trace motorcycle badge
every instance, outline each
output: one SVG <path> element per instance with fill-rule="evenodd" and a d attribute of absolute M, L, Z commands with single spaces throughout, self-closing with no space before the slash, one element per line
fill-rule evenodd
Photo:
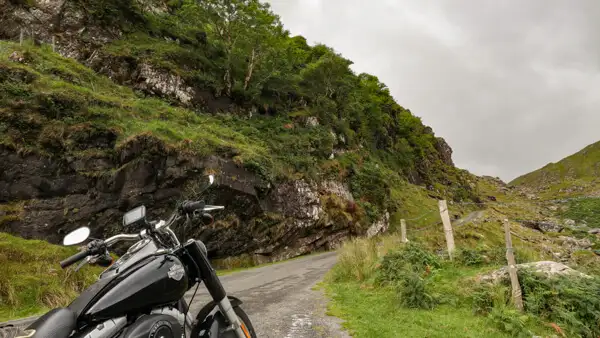
<path fill-rule="evenodd" d="M 179 264 L 175 264 L 169 269 L 168 276 L 168 277 L 173 279 L 177 281 L 181 280 L 184 275 L 184 271 L 185 273 L 183 266 Z"/>

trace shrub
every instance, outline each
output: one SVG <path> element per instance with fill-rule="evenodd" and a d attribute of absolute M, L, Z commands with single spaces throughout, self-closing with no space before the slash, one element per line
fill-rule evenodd
<path fill-rule="evenodd" d="M 376 281 L 379 284 L 392 283 L 403 280 L 404 276 L 406 272 L 429 273 L 432 268 L 439 268 L 441 264 L 437 256 L 429 252 L 420 245 L 413 243 L 408 243 L 403 249 L 390 252 L 384 256 L 377 272 Z"/>
<path fill-rule="evenodd" d="M 521 284 L 526 312 L 537 315 L 544 320 L 557 323 L 569 336 L 596 337 L 600 336 L 600 291 L 600 278 L 576 278 L 564 276 L 549 278 L 527 271 L 520 271 L 519 276 Z"/>
<path fill-rule="evenodd" d="M 397 285 L 397 291 L 400 298 L 400 301 L 403 306 L 409 308 L 432 309 L 438 304 L 439 300 L 428 291 L 428 280 L 422 277 L 418 274 L 414 272 L 407 272 L 403 277 L 402 282 Z"/>
<path fill-rule="evenodd" d="M 456 257 L 457 262 L 463 265 L 468 266 L 479 266 L 485 262 L 484 257 L 481 250 L 466 248 L 461 248 L 457 250 Z"/>
<path fill-rule="evenodd" d="M 437 256 L 427 251 L 418 244 L 409 243 L 402 249 L 390 252 L 384 256 L 380 264 L 376 273 L 376 283 L 380 285 L 391 285 L 396 289 L 400 302 L 404 307 L 411 308 L 431 309 L 440 301 L 429 290 L 428 283 L 432 270 L 440 267 L 441 264 Z"/>
<path fill-rule="evenodd" d="M 505 306 L 498 307 L 494 307 L 490 313 L 489 317 L 491 321 L 493 321 L 499 329 L 509 334 L 513 337 L 532 337 L 532 332 L 526 329 L 526 325 L 530 318 L 526 315 L 521 314 L 515 309 Z"/>

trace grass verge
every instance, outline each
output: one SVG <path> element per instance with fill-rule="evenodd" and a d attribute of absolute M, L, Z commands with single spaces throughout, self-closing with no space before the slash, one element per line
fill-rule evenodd
<path fill-rule="evenodd" d="M 442 251 L 435 254 L 431 243 L 417 244 L 413 243 L 401 244 L 397 235 L 390 235 L 379 238 L 354 240 L 345 244 L 340 250 L 338 263 L 326 277 L 323 286 L 330 299 L 329 314 L 345 320 L 343 326 L 355 337 L 530 337 L 535 336 L 548 337 L 562 333 L 569 337 L 596 337 L 597 317 L 600 313 L 600 299 L 594 289 L 598 279 L 580 281 L 567 278 L 546 280 L 530 272 L 520 272 L 526 312 L 518 313 L 511 304 L 509 283 L 503 282 L 495 286 L 478 283 L 476 277 L 485 272 L 493 271 L 504 265 L 504 251 L 491 249 L 483 244 L 467 246 L 458 251 L 453 262 L 448 261 Z M 534 251 L 530 243 L 515 243 L 517 256 L 521 262 L 545 259 L 542 253 Z"/>

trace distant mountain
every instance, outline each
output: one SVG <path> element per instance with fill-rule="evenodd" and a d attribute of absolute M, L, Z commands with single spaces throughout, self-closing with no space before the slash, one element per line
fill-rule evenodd
<path fill-rule="evenodd" d="M 517 178 L 509 184 L 523 188 L 537 194 L 541 199 L 550 199 L 566 197 L 593 196 L 600 195 L 600 141 L 586 147 L 580 151 L 563 159 L 556 163 L 550 163 L 542 168 Z"/>

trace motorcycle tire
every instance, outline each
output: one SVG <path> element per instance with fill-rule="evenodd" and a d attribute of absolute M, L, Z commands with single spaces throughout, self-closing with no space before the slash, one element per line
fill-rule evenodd
<path fill-rule="evenodd" d="M 219 332 L 226 327 L 226 320 L 218 309 L 215 314 L 207 320 L 194 326 L 192 330 L 190 338 L 194 338 L 211 336 L 208 332 Z M 242 330 L 251 338 L 257 338 L 253 325 L 245 311 L 239 306 L 234 306 L 233 308 L 242 326 Z M 199 312 L 198 319 L 208 317 L 214 308 L 207 307 Z M 238 338 L 233 331 L 223 333 L 219 333 L 217 338 Z"/>

